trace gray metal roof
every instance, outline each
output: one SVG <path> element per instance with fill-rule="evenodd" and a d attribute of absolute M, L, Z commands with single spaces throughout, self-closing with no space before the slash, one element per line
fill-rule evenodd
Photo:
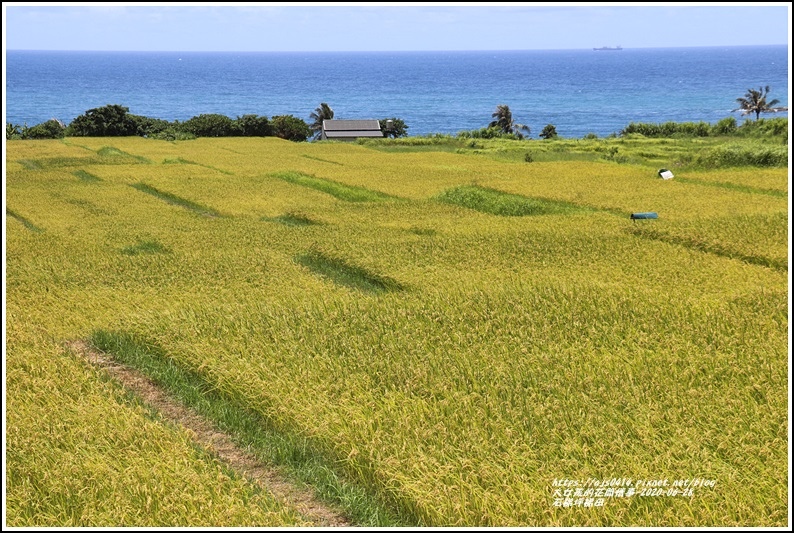
<path fill-rule="evenodd" d="M 356 130 L 334 131 L 326 131 L 325 136 L 329 138 L 339 138 L 362 137 L 383 137 L 381 130 Z"/>
<path fill-rule="evenodd" d="M 380 132 L 379 120 L 323 120 L 323 128 L 326 132 L 333 131 L 376 131 Z"/>

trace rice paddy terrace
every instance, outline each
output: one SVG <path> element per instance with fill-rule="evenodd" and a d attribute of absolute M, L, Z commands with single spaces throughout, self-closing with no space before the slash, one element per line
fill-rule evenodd
<path fill-rule="evenodd" d="M 788 181 L 786 168 L 680 169 L 673 180 L 659 179 L 656 166 L 601 160 L 515 160 L 478 153 L 386 149 L 352 144 L 293 143 L 273 138 L 229 138 L 170 142 L 136 138 L 70 138 L 60 141 L 9 141 L 6 162 L 6 524 L 14 526 L 311 526 L 314 519 L 235 470 L 74 348 L 78 344 L 126 368 L 136 369 L 178 402 L 208 418 L 242 447 L 340 512 L 350 524 L 425 526 L 648 526 L 785 525 L 788 513 Z M 658 212 L 657 220 L 630 220 L 632 212 Z M 660 142 L 649 147 L 662 156 L 668 148 Z"/>

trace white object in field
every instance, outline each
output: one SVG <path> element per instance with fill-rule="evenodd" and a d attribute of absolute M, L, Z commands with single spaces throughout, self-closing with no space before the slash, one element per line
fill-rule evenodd
<path fill-rule="evenodd" d="M 672 179 L 674 176 L 672 172 L 668 170 L 664 171 L 659 174 L 664 180 Z"/>

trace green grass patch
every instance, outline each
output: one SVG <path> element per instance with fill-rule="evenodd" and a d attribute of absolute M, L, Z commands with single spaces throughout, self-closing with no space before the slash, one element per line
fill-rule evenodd
<path fill-rule="evenodd" d="M 384 152 L 408 153 L 425 152 L 454 152 L 459 148 L 464 146 L 464 142 L 449 135 L 443 134 L 434 134 L 429 136 L 413 137 L 389 138 L 362 138 L 355 140 L 356 144 Z"/>
<path fill-rule="evenodd" d="M 479 155 L 500 161 L 526 162 L 528 152 L 533 162 L 607 160 L 622 164 L 626 163 L 668 167 L 719 168 L 739 166 L 777 167 L 786 166 L 788 159 L 786 147 L 759 143 L 755 141 L 732 138 L 727 144 L 726 139 L 710 137 L 647 138 L 639 134 L 628 134 L 623 136 L 597 137 L 578 139 L 561 137 L 545 140 L 519 140 L 496 138 L 492 139 L 476 138 L 467 139 L 441 135 L 392 139 L 358 139 L 357 144 L 383 152 L 452 152 L 462 154 Z"/>
<path fill-rule="evenodd" d="M 127 164 L 134 162 L 149 164 L 152 161 L 144 157 L 133 155 L 111 146 L 104 146 L 97 151 L 98 156 L 106 162 L 110 162 L 122 164 Z"/>
<path fill-rule="evenodd" d="M 438 201 L 463 207 L 486 213 L 501 216 L 526 216 L 556 214 L 564 214 L 584 209 L 574 204 L 556 201 L 526 197 L 476 185 L 465 185 L 446 190 L 435 197 Z"/>
<path fill-rule="evenodd" d="M 411 233 L 422 236 L 433 236 L 437 234 L 436 230 L 432 228 L 413 226 L 409 230 Z"/>
<path fill-rule="evenodd" d="M 10 216 L 20 222 L 24 227 L 33 232 L 38 233 L 43 232 L 43 229 L 37 226 L 21 215 L 10 209 L 6 207 L 6 215 Z"/>
<path fill-rule="evenodd" d="M 171 250 L 154 239 L 148 239 L 144 240 L 139 240 L 136 244 L 126 247 L 121 250 L 121 253 L 125 255 L 153 254 L 158 253 L 170 253 Z"/>
<path fill-rule="evenodd" d="M 167 158 L 162 161 L 164 165 L 176 164 L 180 164 L 193 165 L 211 169 L 226 175 L 233 175 L 233 173 L 216 167 L 199 163 L 179 157 L 175 158 Z"/>
<path fill-rule="evenodd" d="M 344 164 L 334 161 L 328 160 L 313 156 L 305 154 L 302 154 L 302 157 L 309 159 L 318 161 L 331 164 L 338 165 L 342 166 Z"/>
<path fill-rule="evenodd" d="M 112 211 L 101 208 L 97 206 L 93 203 L 87 200 L 70 198 L 63 200 L 70 204 L 78 207 L 85 210 L 93 215 L 105 215 L 112 214 Z"/>
<path fill-rule="evenodd" d="M 35 160 L 27 160 L 23 165 L 30 169 L 38 169 L 59 168 L 83 165 L 87 163 L 101 163 L 101 162 L 84 157 L 51 157 L 49 158 L 43 158 Z"/>
<path fill-rule="evenodd" d="M 722 188 L 754 194 L 763 194 L 771 196 L 786 198 L 788 195 L 787 191 L 784 191 L 772 189 L 767 189 L 727 182 L 717 182 L 687 178 L 675 177 L 679 182 Z"/>
<path fill-rule="evenodd" d="M 176 157 L 178 158 L 167 158 L 163 160 L 162 164 L 168 165 L 171 164 L 192 164 L 192 162 L 186 160 L 180 157 Z"/>
<path fill-rule="evenodd" d="M 87 182 L 96 182 L 103 181 L 99 177 L 86 171 L 82 170 L 78 170 L 71 173 L 75 176 L 82 181 Z"/>
<path fill-rule="evenodd" d="M 342 259 L 331 257 L 317 250 L 312 250 L 297 257 L 296 262 L 304 266 L 314 273 L 329 279 L 339 285 L 367 292 L 377 293 L 389 291 L 398 291 L 403 290 L 403 286 L 395 280 L 369 271 L 358 266 L 350 264 Z"/>
<path fill-rule="evenodd" d="M 323 192 L 342 200 L 350 202 L 368 202 L 387 201 L 395 198 L 384 193 L 360 187 L 348 185 L 334 181 L 294 171 L 287 171 L 285 172 L 279 172 L 268 175 L 297 185 L 299 185 L 310 188 Z"/>
<path fill-rule="evenodd" d="M 237 445 L 252 452 L 260 461 L 281 466 L 290 478 L 312 486 L 320 498 L 327 502 L 341 507 L 349 518 L 358 526 L 380 527 L 406 525 L 406 518 L 397 516 L 365 489 L 351 482 L 303 436 L 279 431 L 272 422 L 234 398 L 219 392 L 214 384 L 199 374 L 179 366 L 158 346 L 127 333 L 98 330 L 91 335 L 90 342 L 96 348 L 112 355 L 114 359 L 143 373 L 183 404 L 213 421 L 219 429 L 230 434 Z"/>
<path fill-rule="evenodd" d="M 43 168 L 41 164 L 36 160 L 25 159 L 21 159 L 16 161 L 27 170 L 39 170 Z"/>
<path fill-rule="evenodd" d="M 753 145 L 732 143 L 714 146 L 697 154 L 693 161 L 693 166 L 705 168 L 717 168 L 747 166 L 766 167 L 783 167 L 788 165 L 788 147 L 782 144 L 778 145 L 759 144 Z"/>
<path fill-rule="evenodd" d="M 272 218 L 268 217 L 262 219 L 275 222 L 288 226 L 301 226 L 322 225 L 322 223 L 314 220 L 301 213 L 293 212 L 289 212 Z"/>
<path fill-rule="evenodd" d="M 24 167 L 29 170 L 40 170 L 50 168 L 58 168 L 80 166 L 88 164 L 107 165 L 138 164 L 142 163 L 147 164 L 152 162 L 147 158 L 130 154 L 113 147 L 106 146 L 98 150 L 94 156 L 82 157 L 68 157 L 64 156 L 30 159 L 22 159 L 17 161 Z M 76 173 L 85 171 L 77 171 L 72 174 L 82 177 Z"/>
<path fill-rule="evenodd" d="M 60 140 L 65 146 L 76 147 L 93 153 L 95 150 L 88 146 L 74 143 L 72 138 L 65 137 Z"/>
<path fill-rule="evenodd" d="M 140 191 L 156 197 L 170 204 L 182 207 L 204 216 L 219 217 L 223 216 L 221 213 L 214 209 L 194 202 L 165 191 L 160 190 L 147 184 L 142 182 L 135 184 L 131 184 L 130 186 Z"/>

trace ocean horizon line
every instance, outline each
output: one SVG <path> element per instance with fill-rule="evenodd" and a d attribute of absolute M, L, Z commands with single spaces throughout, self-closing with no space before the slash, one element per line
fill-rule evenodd
<path fill-rule="evenodd" d="M 321 54 L 358 53 L 367 54 L 390 53 L 453 53 L 506 52 L 557 52 L 592 51 L 596 48 L 608 47 L 611 45 L 602 45 L 580 48 L 517 49 L 465 49 L 407 50 L 111 50 L 89 49 L 6 49 L 5 52 L 88 53 L 92 52 L 103 53 L 242 53 L 248 54 L 271 53 L 296 54 L 300 53 Z M 671 50 L 694 49 L 736 48 L 769 47 L 788 47 L 790 43 L 778 44 L 715 45 L 679 46 L 651 47 L 615 45 L 620 46 L 622 51 L 639 50 Z"/>

